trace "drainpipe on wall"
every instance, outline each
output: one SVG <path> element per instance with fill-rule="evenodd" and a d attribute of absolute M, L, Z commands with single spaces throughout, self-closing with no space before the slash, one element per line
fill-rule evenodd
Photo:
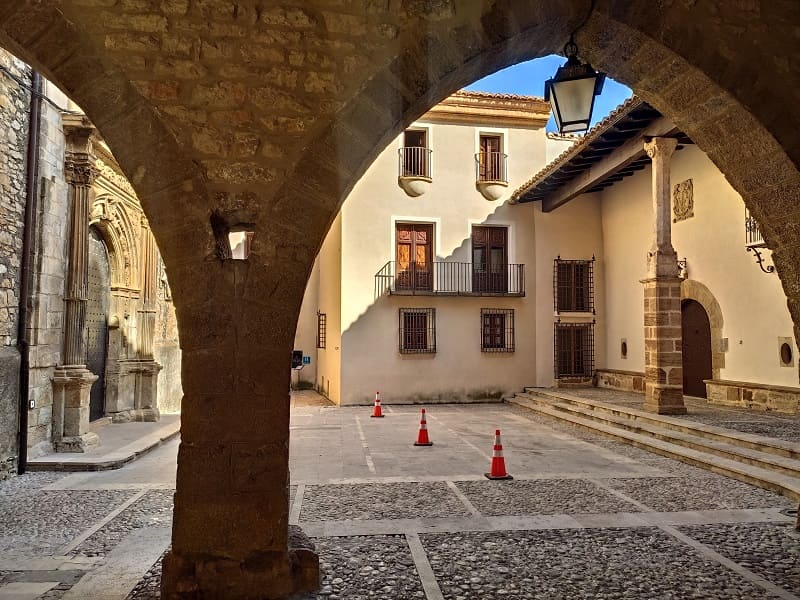
<path fill-rule="evenodd" d="M 31 94 L 29 120 L 29 131 L 26 161 L 26 191 L 21 268 L 20 273 L 20 296 L 19 301 L 17 346 L 20 353 L 19 397 L 19 429 L 18 474 L 26 473 L 27 461 L 29 394 L 29 344 L 28 309 L 31 299 L 31 269 L 33 250 L 33 238 L 34 220 L 37 208 L 37 185 L 39 166 L 39 142 L 42 101 L 42 80 L 40 74 L 33 70 L 31 77 Z"/>

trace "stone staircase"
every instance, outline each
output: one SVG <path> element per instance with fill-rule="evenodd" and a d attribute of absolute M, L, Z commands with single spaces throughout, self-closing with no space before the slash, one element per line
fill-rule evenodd
<path fill-rule="evenodd" d="M 559 390 L 526 388 L 524 392 L 518 393 L 511 398 L 506 398 L 506 402 L 547 415 L 613 438 L 619 441 L 778 493 L 800 503 L 800 447 L 795 443 L 784 440 L 749 434 L 679 418 L 654 414 L 622 405 L 585 398 Z"/>

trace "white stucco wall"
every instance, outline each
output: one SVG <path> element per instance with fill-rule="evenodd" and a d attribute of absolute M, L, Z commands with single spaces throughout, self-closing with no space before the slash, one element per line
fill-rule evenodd
<path fill-rule="evenodd" d="M 452 124 L 416 123 L 430 129 L 429 145 L 433 150 L 433 182 L 426 194 L 412 199 L 397 186 L 397 139 L 381 154 L 355 188 L 343 206 L 342 231 L 342 404 L 370 402 L 378 389 L 385 401 L 440 401 L 491 397 L 535 382 L 535 317 L 533 288 L 525 298 L 375 296 L 375 275 L 386 262 L 395 260 L 394 236 L 395 222 L 434 222 L 435 260 L 471 262 L 471 226 L 480 224 L 508 226 L 508 262 L 525 264 L 526 285 L 531 285 L 536 267 L 533 240 L 533 206 L 509 206 L 505 201 L 513 189 L 545 163 L 544 129 L 486 128 Z M 509 156 L 509 184 L 505 198 L 489 203 L 475 188 L 474 159 L 480 131 L 501 133 L 504 137 L 504 150 Z M 400 354 L 398 347 L 398 309 L 402 307 L 436 307 L 437 353 L 418 355 Z M 480 308 L 515 309 L 515 353 L 482 353 L 480 346 Z"/>
<path fill-rule="evenodd" d="M 319 308 L 319 286 L 320 278 L 319 257 L 316 258 L 307 285 L 297 324 L 294 346 L 294 350 L 302 350 L 303 354 L 311 358 L 311 364 L 305 364 L 301 370 L 292 372 L 292 384 L 296 385 L 301 382 L 312 384 L 316 384 L 317 378 L 317 372 L 318 354 L 316 346 L 317 340 L 317 312 Z"/>
<path fill-rule="evenodd" d="M 342 294 L 341 271 L 341 260 L 342 220 L 340 212 L 334 221 L 323 243 L 318 256 L 319 274 L 318 297 L 317 309 L 327 315 L 327 336 L 326 349 L 317 349 L 317 367 L 316 371 L 317 389 L 336 403 L 340 402 L 341 366 L 341 300 Z M 311 326 L 316 332 L 316 310 L 304 313 L 312 322 Z"/>
<path fill-rule="evenodd" d="M 672 185 L 692 177 L 694 194 L 694 217 L 672 225 L 673 243 L 680 259 L 688 259 L 689 278 L 704 284 L 719 302 L 724 320 L 723 337 L 728 338 L 728 350 L 720 377 L 727 380 L 790 386 L 798 385 L 797 367 L 780 367 L 778 338 L 793 338 L 793 327 L 778 276 L 765 274 L 758 267 L 752 254 L 745 252 L 744 205 L 740 197 L 702 151 L 695 146 L 687 146 L 673 156 L 671 168 Z M 649 167 L 601 192 L 602 220 L 605 259 L 607 339 L 605 368 L 644 371 L 642 284 L 638 282 L 645 274 L 646 254 L 651 242 L 651 174 Z M 628 339 L 628 359 L 620 358 L 620 338 Z M 796 365 L 797 348 L 792 340 Z"/>
<path fill-rule="evenodd" d="M 540 203 L 535 203 L 535 228 L 534 232 L 537 259 L 536 282 L 536 307 L 539 330 L 537 339 L 536 386 L 551 386 L 554 381 L 554 359 L 553 354 L 555 313 L 553 290 L 553 278 L 554 260 L 558 257 L 567 260 L 588 260 L 595 256 L 594 274 L 596 322 L 594 330 L 595 340 L 595 364 L 600 364 L 603 359 L 605 311 L 603 291 L 603 268 L 604 258 L 599 199 L 594 194 L 582 196 L 549 213 L 542 212 Z M 590 318 L 561 316 L 562 322 L 591 322 Z"/>

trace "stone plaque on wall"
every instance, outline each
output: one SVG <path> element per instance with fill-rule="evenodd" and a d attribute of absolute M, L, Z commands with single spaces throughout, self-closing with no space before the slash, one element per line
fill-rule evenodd
<path fill-rule="evenodd" d="M 673 224 L 685 220 L 694 216 L 693 209 L 693 179 L 689 179 L 675 184 L 673 191 L 673 199 L 672 203 L 673 209 Z"/>

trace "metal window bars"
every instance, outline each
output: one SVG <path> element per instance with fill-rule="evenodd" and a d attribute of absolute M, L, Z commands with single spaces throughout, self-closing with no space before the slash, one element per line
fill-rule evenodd
<path fill-rule="evenodd" d="M 326 313 L 317 312 L 318 322 L 316 347 L 322 349 L 326 348 L 327 326 L 327 317 Z"/>
<path fill-rule="evenodd" d="M 579 260 L 565 260 L 559 256 L 554 260 L 553 279 L 554 310 L 557 314 L 564 312 L 578 312 L 595 314 L 594 293 L 594 267 L 595 259 L 594 255 L 590 260 L 583 259 Z"/>
<path fill-rule="evenodd" d="M 488 353 L 510 353 L 515 351 L 515 336 L 514 309 L 482 308 L 480 316 L 481 328 L 481 351 Z"/>
<path fill-rule="evenodd" d="M 556 379 L 575 378 L 585 379 L 594 376 L 594 322 L 588 323 L 569 323 L 555 322 L 554 327 L 554 374 Z"/>
<path fill-rule="evenodd" d="M 436 353 L 436 327 L 435 322 L 436 308 L 400 308 L 398 330 L 399 350 L 400 354 L 411 354 Z"/>

